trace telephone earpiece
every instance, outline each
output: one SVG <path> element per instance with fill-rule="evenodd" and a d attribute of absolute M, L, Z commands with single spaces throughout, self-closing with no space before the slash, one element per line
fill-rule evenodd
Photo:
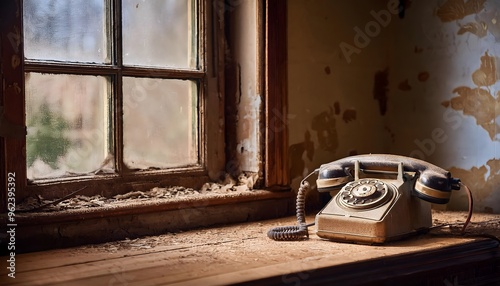
<path fill-rule="evenodd" d="M 319 173 L 317 181 L 317 187 L 319 192 L 326 192 L 338 189 L 354 179 L 352 172 L 356 163 L 364 172 L 376 172 L 380 173 L 387 172 L 393 172 L 397 169 L 399 164 L 403 164 L 403 172 L 413 172 L 417 177 L 413 191 L 413 195 L 431 203 L 442 204 L 448 203 L 451 195 L 451 191 L 460 189 L 459 179 L 452 178 L 450 172 L 424 161 L 412 158 L 402 156 L 386 154 L 368 154 L 348 157 L 322 165 L 319 169 Z"/>

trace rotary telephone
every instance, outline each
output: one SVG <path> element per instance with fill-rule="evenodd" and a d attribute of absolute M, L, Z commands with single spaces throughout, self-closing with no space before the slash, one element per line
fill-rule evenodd
<path fill-rule="evenodd" d="M 321 238 L 337 241 L 364 243 L 381 243 L 402 238 L 422 230 L 427 230 L 432 226 L 431 203 L 440 204 L 448 203 L 453 190 L 459 190 L 462 184 L 458 178 L 452 178 L 450 172 L 424 161 L 403 156 L 384 154 L 368 154 L 348 157 L 322 165 L 302 180 L 297 196 L 297 226 L 276 227 L 268 231 L 268 236 L 275 240 L 299 240 L 308 238 L 308 227 L 316 224 L 317 230 L 316 234 Z M 315 223 L 307 225 L 305 221 L 304 202 L 305 194 L 309 187 L 307 177 L 318 173 L 316 184 L 319 192 L 337 192 L 331 200 L 316 216 Z M 470 220 L 472 203 L 470 191 L 466 188 L 469 193 L 469 217 L 464 225 L 463 231 Z"/>

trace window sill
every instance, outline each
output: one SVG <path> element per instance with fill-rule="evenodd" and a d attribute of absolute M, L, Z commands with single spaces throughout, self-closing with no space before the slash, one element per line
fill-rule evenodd
<path fill-rule="evenodd" d="M 122 239 L 180 231 L 209 226 L 282 217 L 293 213 L 294 197 L 293 192 L 274 192 L 263 190 L 254 190 L 224 194 L 214 194 L 203 196 L 187 196 L 174 199 L 138 200 L 111 206 L 66 210 L 51 212 L 38 212 L 16 213 L 16 249 L 20 252 L 28 252 L 54 248 L 66 247 L 92 243 L 98 243 Z M 6 217 L 2 216 L 2 225 L 6 225 Z"/>

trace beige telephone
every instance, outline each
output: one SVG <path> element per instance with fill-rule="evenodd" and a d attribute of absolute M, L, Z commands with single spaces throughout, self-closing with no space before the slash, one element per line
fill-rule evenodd
<path fill-rule="evenodd" d="M 309 187 L 307 178 L 313 174 L 318 173 L 317 188 L 319 192 L 338 191 L 332 199 L 316 216 L 317 235 L 322 238 L 338 241 L 368 243 L 381 243 L 402 238 L 420 230 L 425 230 L 432 226 L 431 203 L 442 204 L 448 203 L 452 190 L 459 190 L 461 185 L 460 180 L 456 178 L 452 178 L 450 172 L 424 161 L 402 156 L 383 154 L 368 154 L 348 157 L 323 165 L 305 178 L 301 183 L 297 197 L 297 217 L 298 225 L 272 228 L 267 235 L 274 240 L 298 240 L 308 238 L 308 226 L 305 222 L 304 203 L 305 193 Z"/>

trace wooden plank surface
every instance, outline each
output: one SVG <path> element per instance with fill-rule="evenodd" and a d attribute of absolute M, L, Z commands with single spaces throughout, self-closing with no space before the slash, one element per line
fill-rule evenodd
<path fill-rule="evenodd" d="M 212 285 L 231 284 L 277 276 L 284 283 L 297 281 L 321 268 L 405 255 L 437 250 L 447 247 L 473 243 L 485 239 L 474 236 L 462 237 L 450 234 L 448 227 L 441 228 L 438 232 L 421 235 L 405 240 L 384 245 L 373 246 L 339 243 L 322 240 L 312 233 L 310 240 L 295 242 L 275 242 L 266 237 L 267 230 L 273 226 L 295 224 L 295 219 L 291 217 L 282 219 L 234 225 L 224 227 L 189 231 L 95 245 L 16 255 L 16 279 L 7 278 L 6 267 L 2 264 L 0 275 L 0 284 L 5 285 L 163 285 Z M 473 219 L 472 230 L 499 235 L 500 215 L 480 215 Z M 436 223 L 464 221 L 464 213 L 446 213 L 438 212 L 433 215 Z M 5 263 L 7 257 L 2 257 L 1 262 Z M 313 217 L 309 216 L 307 221 L 313 221 Z"/>

